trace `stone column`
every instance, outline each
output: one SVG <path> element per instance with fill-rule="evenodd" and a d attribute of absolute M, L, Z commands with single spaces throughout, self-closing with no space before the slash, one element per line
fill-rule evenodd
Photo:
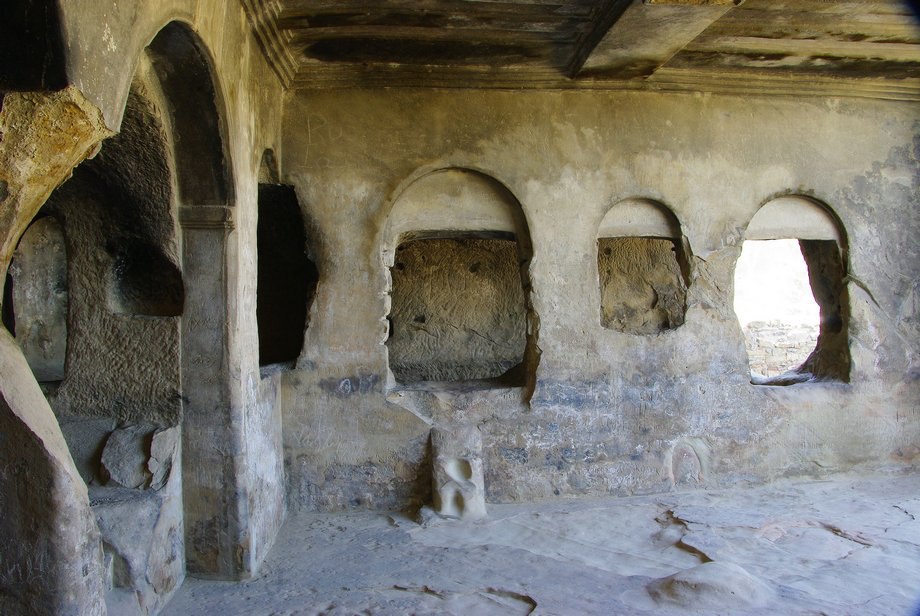
<path fill-rule="evenodd" d="M 234 347 L 236 305 L 231 291 L 236 273 L 233 243 L 234 210 L 226 206 L 186 206 L 180 208 L 179 216 L 182 233 L 184 275 L 186 291 L 185 312 L 182 319 L 183 461 L 183 493 L 185 517 L 187 568 L 191 575 L 222 579 L 240 579 L 252 574 L 249 532 L 248 492 L 243 410 L 239 393 L 240 358 Z"/>

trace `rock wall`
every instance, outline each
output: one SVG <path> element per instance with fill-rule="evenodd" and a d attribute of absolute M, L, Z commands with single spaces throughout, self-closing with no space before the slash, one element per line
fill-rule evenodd
<path fill-rule="evenodd" d="M 67 274 L 67 251 L 63 230 L 55 219 L 48 217 L 36 221 L 29 228 L 17 248 L 9 271 L 7 308 L 12 316 L 8 329 L 13 332 L 38 382 L 55 382 L 64 379 L 67 344 L 68 289 Z"/>
<path fill-rule="evenodd" d="M 163 125 L 162 110 L 143 94 L 150 87 L 139 83 L 129 99 L 120 133 L 102 143 L 99 155 L 77 167 L 72 178 L 54 192 L 42 210 L 61 222 L 68 244 L 68 277 L 70 295 L 67 369 L 59 386 L 49 390 L 49 399 L 58 416 L 108 417 L 127 422 L 150 421 L 165 426 L 178 424 L 181 413 L 181 392 L 179 366 L 179 324 L 184 294 L 176 249 L 177 245 L 169 165 L 169 146 Z"/>
<path fill-rule="evenodd" d="M 432 499 L 432 427 L 450 426 L 437 450 L 463 449 L 449 437 L 477 430 L 475 488 L 493 502 L 564 496 L 650 492 L 677 487 L 759 481 L 782 475 L 915 464 L 920 460 L 919 266 L 916 257 L 920 115 L 914 104 L 846 99 L 796 99 L 623 92 L 531 92 L 402 90 L 282 92 L 240 8 L 219 0 L 126 3 L 75 0 L 58 4 L 70 87 L 53 94 L 4 95 L 0 118 L 0 281 L 18 240 L 49 195 L 109 131 L 122 131 L 58 193 L 48 212 L 63 220 L 73 272 L 69 375 L 52 398 L 59 412 L 182 424 L 183 498 L 187 551 L 198 574 L 238 579 L 255 573 L 284 517 L 285 495 L 296 509 L 417 506 Z M 514 231 L 524 302 L 524 377 L 513 382 L 406 388 L 394 382 L 385 326 L 395 286 L 390 270 L 398 230 L 423 220 L 427 231 Z M 847 298 L 845 335 L 826 342 L 848 358 L 845 376 L 782 388 L 751 385 L 741 331 L 731 309 L 732 273 L 745 226 L 762 203 L 790 192 L 806 195 L 832 207 L 847 233 L 846 295 L 827 285 L 826 295 Z M 2 450 L 5 564 L 5 611 L 101 613 L 101 548 L 83 485 L 52 416 L 12 340 L 3 337 L 0 422 L 17 445 Z M 687 254 L 683 326 L 645 336 L 606 328 L 598 318 L 603 304 L 597 258 L 598 226 L 613 205 L 629 199 L 655 200 L 674 212 Z M 281 181 L 295 186 L 321 275 L 295 370 L 260 372 L 257 312 L 258 168 L 268 148 L 282 159 Z M 168 99 L 169 118 L 160 126 L 130 92 L 138 70 L 164 73 L 150 97 Z M 391 230 L 393 207 L 403 193 L 446 168 L 463 180 L 428 185 Z M 150 132 L 166 134 L 167 145 L 143 141 Z M 138 60 L 155 40 L 149 67 Z M 177 112 L 207 107 L 207 117 Z M 500 206 L 476 208 L 484 195 Z M 47 488 L 32 494 L 33 475 Z"/>
<path fill-rule="evenodd" d="M 917 234 L 919 115 L 914 105 L 880 101 L 777 99 L 653 93 L 411 91 L 413 90 L 291 93 L 285 106 L 288 121 L 311 129 L 286 131 L 282 180 L 294 185 L 306 215 L 315 222 L 321 246 L 317 266 L 323 273 L 298 369 L 283 378 L 284 440 L 291 506 L 297 508 L 400 507 L 416 502 L 419 474 L 427 473 L 427 435 L 437 413 L 481 427 L 486 492 L 490 501 L 662 491 L 690 475 L 711 486 L 789 475 L 917 463 L 920 439 L 917 294 L 918 263 L 908 248 Z M 536 320 L 528 324 L 541 354 L 533 395 L 520 388 L 418 392 L 399 390 L 389 380 L 384 317 L 389 313 L 391 285 L 380 237 L 394 199 L 428 173 L 445 168 L 473 169 L 502 183 L 522 205 L 534 247 L 528 275 Z M 745 227 L 760 205 L 782 194 L 801 194 L 827 204 L 843 223 L 848 239 L 850 383 L 838 379 L 783 387 L 752 386 L 742 332 L 732 309 L 733 271 Z M 686 311 L 682 326 L 653 335 L 638 335 L 602 328 L 597 260 L 598 225 L 614 203 L 637 198 L 652 200 L 673 211 L 687 244 Z M 433 195 L 432 209 L 461 195 Z"/>
<path fill-rule="evenodd" d="M 90 511 L 86 489 L 77 472 L 53 414 L 15 340 L 5 330 L 0 330 L 0 433 L 4 442 L 0 450 L 0 497 L 4 514 L 0 530 L 0 612 L 12 614 L 50 613 L 95 615 L 105 613 L 102 573 L 102 554 L 97 527 Z M 78 163 L 93 152 L 100 139 L 109 134 L 98 111 L 76 89 L 68 88 L 54 93 L 5 93 L 0 108 L 0 162 L 0 281 L 4 281 L 15 245 L 50 193 Z"/>
<path fill-rule="evenodd" d="M 657 238 L 600 238 L 598 242 L 598 266 L 601 300 L 601 322 L 604 327 L 622 332 L 636 334 L 652 334 L 678 327 L 683 323 L 686 299 L 686 287 L 678 257 L 681 248 L 672 240 Z M 680 260 L 687 262 L 681 253 Z"/>
<path fill-rule="evenodd" d="M 0 156 L 6 163 L 0 173 L 0 281 L 4 281 L 14 247 L 40 207 L 79 161 L 94 153 L 101 138 L 122 131 L 120 137 L 104 144 L 98 160 L 77 171 L 95 176 L 78 191 L 79 177 L 57 191 L 60 199 L 70 190 L 73 207 L 62 207 L 53 214 L 64 221 L 65 233 L 76 237 L 78 289 L 69 324 L 73 356 L 61 387 L 51 393 L 59 413 L 150 420 L 165 426 L 183 415 L 183 448 L 192 469 L 183 479 L 186 520 L 193 514 L 202 532 L 190 536 L 218 552 L 205 574 L 236 578 L 251 575 L 267 552 L 284 515 L 279 397 L 261 384 L 256 316 L 256 263 L 257 177 L 259 160 L 265 149 L 279 150 L 282 90 L 251 32 L 243 8 L 217 0 L 175 0 L 129 3 L 76 0 L 55 6 L 70 87 L 54 94 L 4 95 L 0 123 L 4 137 Z M 176 223 L 186 207 L 205 206 L 186 225 L 219 223 L 222 241 L 201 259 L 202 278 L 221 282 L 218 313 L 217 321 L 195 321 L 178 290 L 190 267 Z M 179 346 L 184 334 L 203 329 L 218 331 L 218 342 L 208 345 L 208 356 L 222 359 L 204 375 L 220 392 L 194 425 L 188 425 L 189 402 L 180 398 Z M 141 131 L 133 131 L 132 83 L 156 72 L 150 98 L 168 98 L 162 131 L 171 141 L 163 159 L 156 127 L 142 115 Z M 201 121 L 180 111 L 200 108 L 203 100 L 211 113 Z M 62 509 L 48 510 L 48 520 L 59 521 Z M 170 54 L 186 55 L 169 67 Z M 146 157 L 166 164 L 154 170 Z M 180 313 L 190 328 L 180 333 Z M 184 63 L 191 56 L 198 60 L 190 67 Z M 155 41 L 151 56 L 144 49 Z M 193 393 L 188 383 L 182 397 Z"/>
<path fill-rule="evenodd" d="M 423 381 L 457 381 L 497 378 L 523 361 L 525 343 L 525 307 L 518 262 L 516 241 L 509 239 L 427 239 L 406 242 L 398 247 L 392 273 L 392 308 L 389 315 L 390 331 L 387 344 L 391 368 L 397 381 L 404 383 Z"/>
<path fill-rule="evenodd" d="M 814 350 L 818 339 L 818 326 L 791 325 L 778 322 L 758 322 L 754 321 L 743 328 L 746 348 L 752 374 L 768 377 L 773 377 L 801 366 Z"/>
<path fill-rule="evenodd" d="M 0 330 L 0 501 L 4 517 L 0 525 L 0 612 L 7 614 L 59 614 L 63 616 L 105 615 L 102 551 L 99 531 L 90 509 L 86 485 L 81 481 L 53 415 L 35 381 L 30 378 L 30 368 L 6 330 Z"/>

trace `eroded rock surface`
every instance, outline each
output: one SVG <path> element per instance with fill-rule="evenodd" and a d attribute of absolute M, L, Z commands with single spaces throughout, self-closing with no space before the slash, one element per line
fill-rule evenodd
<path fill-rule="evenodd" d="M 683 324 L 687 289 L 681 270 L 680 260 L 685 260 L 678 243 L 669 239 L 636 237 L 602 238 L 598 241 L 598 264 L 601 298 L 601 322 L 604 327 L 627 333 L 640 334 L 651 334 L 678 327 Z"/>
<path fill-rule="evenodd" d="M 489 518 L 472 524 L 419 524 L 400 514 L 364 513 L 298 514 L 288 519 L 274 551 L 268 557 L 265 576 L 239 586 L 190 579 L 164 612 L 167 616 L 234 615 L 275 612 L 400 614 L 404 613 L 471 614 L 556 614 L 648 616 L 702 614 L 787 615 L 910 614 L 920 602 L 920 497 L 920 477 L 916 475 L 844 477 L 829 481 L 782 482 L 763 488 L 689 492 L 618 499 L 561 500 L 525 505 L 489 505 Z"/>
<path fill-rule="evenodd" d="M 36 221 L 30 226 L 16 250 L 10 269 L 12 289 L 12 308 L 16 338 L 38 382 L 61 381 L 64 377 L 67 342 L 68 289 L 67 284 L 67 258 L 64 234 L 60 224 L 52 218 L 46 217 Z"/>
<path fill-rule="evenodd" d="M 393 287 L 392 291 L 391 334 L 388 343 L 391 369 L 399 382 L 438 381 L 458 381 L 498 377 L 523 360 L 526 339 L 524 302 L 517 247 L 513 240 L 497 239 L 424 239 L 404 243 L 396 250 L 396 261 L 392 269 Z"/>
<path fill-rule="evenodd" d="M 151 438 L 150 457 L 147 463 L 147 468 L 152 476 L 150 487 L 155 490 L 161 488 L 169 477 L 174 459 L 178 454 L 178 450 L 180 438 L 180 430 L 177 426 L 163 430 L 160 430 L 154 433 Z"/>
<path fill-rule="evenodd" d="M 108 439 L 102 457 L 103 471 L 110 474 L 109 485 L 90 485 L 91 506 L 100 530 L 110 578 L 110 586 L 106 601 L 110 614 L 141 615 L 158 612 L 185 578 L 185 555 L 179 455 L 180 427 L 159 429 L 147 423 L 116 429 Z M 99 421 L 85 420 L 91 427 Z"/>
<path fill-rule="evenodd" d="M 774 593 L 771 588 L 739 566 L 732 563 L 708 562 L 648 584 L 648 592 L 659 605 L 682 607 L 691 610 L 706 611 L 732 609 L 746 609 L 763 606 L 771 599 Z"/>
<path fill-rule="evenodd" d="M 86 484 L 101 483 L 102 479 L 101 457 L 110 434 L 115 430 L 116 420 L 108 418 L 67 417 L 60 420 L 61 428 L 69 450 L 76 466 Z"/>
<path fill-rule="evenodd" d="M 156 613 L 163 607 L 185 578 L 185 567 L 180 473 L 171 473 L 162 488 L 157 490 L 139 490 L 120 487 L 90 486 L 91 505 L 102 535 L 104 552 L 111 563 L 111 586 L 107 599 L 110 612 L 126 615 Z"/>

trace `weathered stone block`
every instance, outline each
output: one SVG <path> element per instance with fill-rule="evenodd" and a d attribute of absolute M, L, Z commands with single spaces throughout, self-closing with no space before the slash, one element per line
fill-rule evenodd
<path fill-rule="evenodd" d="M 107 562 L 111 562 L 110 569 L 111 582 L 106 600 L 110 613 L 143 615 L 158 613 L 185 578 L 184 536 L 181 491 L 181 473 L 172 471 L 179 466 L 178 449 L 179 427 L 158 431 L 153 436 L 155 453 L 147 464 L 157 463 L 157 477 L 161 477 L 161 487 L 157 489 L 132 489 L 115 486 L 90 486 L 91 506 L 101 532 Z"/>
<path fill-rule="evenodd" d="M 146 467 L 152 476 L 150 487 L 155 490 L 161 488 L 168 478 L 173 464 L 173 459 L 177 455 L 180 438 L 180 430 L 178 426 L 173 427 L 153 433 L 150 450 L 150 457 Z"/>
<path fill-rule="evenodd" d="M 720 562 L 708 562 L 650 583 L 647 588 L 650 595 L 662 607 L 679 607 L 695 610 L 707 611 L 716 610 L 742 610 L 754 608 L 764 605 L 775 595 L 773 589 L 738 565 Z"/>
<path fill-rule="evenodd" d="M 113 483 L 128 488 L 139 488 L 148 486 L 152 476 L 147 466 L 150 450 L 151 434 L 156 428 L 149 424 L 138 424 L 115 430 L 109 437 L 102 454 L 103 474 L 108 483 Z"/>
<path fill-rule="evenodd" d="M 15 316 L 15 332 L 16 338 L 37 380 L 41 382 L 61 381 L 64 377 L 67 342 L 68 289 L 67 280 L 67 258 L 63 228 L 54 218 L 46 217 L 34 222 L 24 235 L 16 251 L 9 271 L 12 278 L 12 310 Z"/>

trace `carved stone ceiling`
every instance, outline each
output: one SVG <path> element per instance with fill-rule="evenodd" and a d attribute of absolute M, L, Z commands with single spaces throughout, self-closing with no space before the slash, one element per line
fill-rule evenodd
<path fill-rule="evenodd" d="M 890 0 L 242 0 L 266 56 L 286 86 L 297 88 L 372 87 L 569 88 L 679 90 L 748 93 L 832 94 L 920 100 L 920 19 L 908 2 Z"/>

